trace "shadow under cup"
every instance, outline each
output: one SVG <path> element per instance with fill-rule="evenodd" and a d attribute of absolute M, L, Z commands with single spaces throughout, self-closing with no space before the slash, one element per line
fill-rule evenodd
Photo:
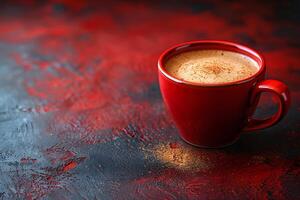
<path fill-rule="evenodd" d="M 161 92 L 165 103 L 178 129 L 183 140 L 191 144 L 201 147 L 212 147 L 210 148 L 222 147 L 231 144 L 239 138 L 240 134 L 243 130 L 255 130 L 268 127 L 278 122 L 286 112 L 289 104 L 289 95 L 287 87 L 281 82 L 274 80 L 264 80 L 266 68 L 263 58 L 255 51 L 247 47 L 234 43 L 223 41 L 194 41 L 180 44 L 166 50 L 160 57 L 158 63 L 158 73 Z M 197 50 L 209 50 L 209 49 L 230 51 L 242 54 L 248 56 L 258 63 L 259 69 L 256 73 L 244 79 L 236 81 L 221 83 L 204 83 L 190 82 L 178 79 L 170 75 L 165 68 L 165 64 L 168 59 L 183 52 Z M 257 105 L 259 99 L 260 93 L 265 91 L 277 94 L 281 103 L 279 107 L 279 111 L 267 120 L 263 120 L 251 119 Z M 287 92 L 288 99 L 285 103 L 279 92 Z M 264 83 L 270 81 L 265 89 L 259 88 Z"/>

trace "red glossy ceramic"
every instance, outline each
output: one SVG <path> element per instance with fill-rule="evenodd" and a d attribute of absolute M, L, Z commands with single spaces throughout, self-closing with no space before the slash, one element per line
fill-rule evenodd
<path fill-rule="evenodd" d="M 265 76 L 266 68 L 264 60 L 260 54 L 250 48 L 230 42 L 222 41 L 193 41 L 180 44 L 166 50 L 160 57 L 158 63 L 159 82 L 161 91 L 164 101 L 174 120 L 183 140 L 191 144 L 201 147 L 222 147 L 231 144 L 239 138 L 241 132 L 248 131 L 253 131 L 269 127 L 277 123 L 286 114 L 290 104 L 290 97 L 288 87 L 282 82 L 275 80 L 265 80 Z M 227 50 L 240 53 L 249 56 L 259 64 L 260 68 L 257 73 L 245 79 L 232 82 L 227 82 L 223 84 L 206 84 L 183 81 L 169 75 L 165 68 L 165 63 L 170 57 L 183 52 L 198 49 L 214 49 Z M 252 116 L 256 108 L 261 92 L 270 92 L 275 94 L 279 101 L 279 106 L 278 110 L 274 115 L 267 119 L 253 119 Z"/>

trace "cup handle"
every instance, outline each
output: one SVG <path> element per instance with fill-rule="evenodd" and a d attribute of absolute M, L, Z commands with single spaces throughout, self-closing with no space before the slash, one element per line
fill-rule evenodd
<path fill-rule="evenodd" d="M 256 84 L 251 96 L 250 101 L 250 105 L 255 105 L 258 101 L 259 94 L 263 92 L 269 92 L 274 93 L 276 97 L 279 101 L 279 106 L 278 110 L 275 114 L 270 117 L 266 119 L 256 119 L 252 118 L 254 113 L 254 109 L 249 115 L 248 118 L 248 122 L 246 126 L 243 130 L 244 132 L 253 131 L 270 127 L 274 125 L 280 121 L 286 114 L 289 108 L 291 100 L 290 99 L 290 95 L 288 87 L 283 83 L 277 80 L 264 80 Z"/>

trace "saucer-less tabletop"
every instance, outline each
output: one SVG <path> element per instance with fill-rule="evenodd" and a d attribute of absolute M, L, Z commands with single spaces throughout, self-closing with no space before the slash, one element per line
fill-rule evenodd
<path fill-rule="evenodd" d="M 299 6 L 291 3 L 249 3 L 239 4 L 235 2 L 221 3 L 156 3 L 140 2 L 88 3 L 84 1 L 53 3 L 45 1 L 18 1 L 14 3 L 6 1 L 0 7 L 0 199 L 273 199 L 300 199 L 300 51 Z M 221 149 L 199 149 L 191 146 L 182 141 L 174 124 L 166 112 L 159 90 L 157 78 L 157 59 L 163 50 L 181 41 L 211 39 L 228 40 L 244 44 L 260 51 L 264 56 L 268 67 L 267 78 L 282 80 L 291 90 L 292 104 L 288 114 L 279 124 L 271 128 L 243 135 L 234 145 Z M 277 111 L 273 96 L 263 95 L 260 104 L 261 108 L 256 114 L 259 119 Z"/>

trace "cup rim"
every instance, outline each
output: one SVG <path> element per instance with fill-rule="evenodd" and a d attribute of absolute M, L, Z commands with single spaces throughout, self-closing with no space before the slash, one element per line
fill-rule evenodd
<path fill-rule="evenodd" d="M 193 41 L 185 42 L 177 44 L 169 48 L 163 52 L 160 56 L 158 60 L 158 66 L 159 72 L 160 72 L 168 79 L 179 84 L 191 86 L 208 87 L 218 87 L 238 85 L 244 83 L 248 82 L 254 79 L 259 76 L 264 72 L 266 68 L 264 59 L 261 54 L 254 50 L 246 46 L 232 42 L 221 40 L 195 40 Z M 234 48 L 240 50 L 240 51 L 231 51 L 243 54 L 242 52 L 246 53 L 252 56 L 252 57 L 256 57 L 260 62 L 260 63 L 256 61 L 257 62 L 259 66 L 259 70 L 257 72 L 250 76 L 243 79 L 238 80 L 229 82 L 221 83 L 199 83 L 182 80 L 170 75 L 165 69 L 164 64 L 164 60 L 165 60 L 167 56 L 171 56 L 172 52 L 176 52 L 176 50 L 182 50 L 186 48 L 187 49 L 191 48 L 192 45 L 220 45 L 220 50 L 223 50 L 222 46 L 226 46 L 230 48 Z M 193 48 L 197 49 L 196 47 Z"/>

